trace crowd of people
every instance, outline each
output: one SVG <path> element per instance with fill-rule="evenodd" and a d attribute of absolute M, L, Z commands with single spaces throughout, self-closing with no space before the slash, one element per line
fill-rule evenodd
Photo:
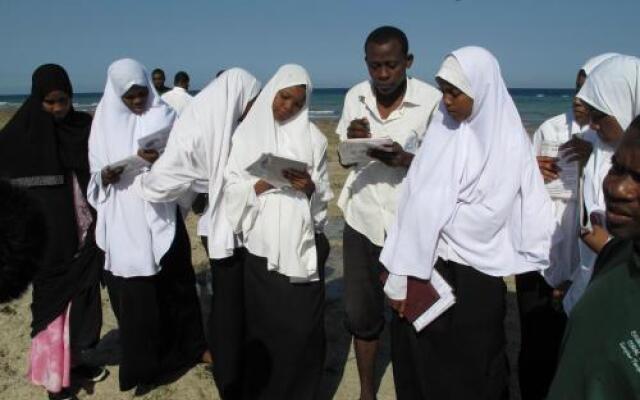
<path fill-rule="evenodd" d="M 0 133 L 1 301 L 18 298 L 33 275 L 32 332 L 28 379 L 46 389 L 50 399 L 73 399 L 71 380 L 103 381 L 109 373 L 87 355 L 99 344 L 102 319 L 100 285 L 104 282 L 117 320 L 122 351 L 118 380 L 122 391 L 152 387 L 199 363 L 210 363 L 221 399 L 314 399 L 322 378 L 326 349 L 324 326 L 325 265 L 331 248 L 324 232 L 332 192 L 327 167 L 328 140 L 308 117 L 313 84 L 304 66 L 283 64 L 265 85 L 241 67 L 223 71 L 195 96 L 189 94 L 189 75 L 177 72 L 172 90 L 164 86 L 165 74 L 159 68 L 150 73 L 134 59 L 119 59 L 109 66 L 103 95 L 93 116 L 73 109 L 71 81 L 61 66 L 47 63 L 34 71 L 30 96 Z M 374 375 L 383 328 L 389 322 L 393 373 L 397 399 L 507 399 L 509 395 L 505 326 L 506 288 L 503 277 L 515 275 L 522 336 L 518 368 L 522 399 L 628 399 L 640 397 L 640 313 L 636 312 L 640 290 L 640 58 L 611 53 L 595 57 L 578 70 L 572 109 L 543 123 L 530 140 L 504 81 L 498 61 L 487 49 L 470 45 L 447 54 L 435 77 L 438 89 L 408 74 L 413 59 L 405 33 L 385 25 L 371 32 L 363 44 L 369 79 L 349 89 L 335 134 L 342 140 L 389 138 L 392 144 L 368 150 L 368 161 L 341 165 L 349 171 L 337 203 L 344 215 L 343 246 L 345 325 L 353 340 L 362 400 L 376 399 Z M 197 226 L 210 258 L 213 298 L 209 320 L 202 322 L 184 219 L 198 196 L 208 201 Z M 445 281 L 456 301 L 419 330 L 414 313 L 433 292 L 436 279 Z M 251 166 L 266 153 L 305 163 L 307 170 L 285 169 L 278 181 L 255 175 Z M 140 147 L 146 136 L 170 131 L 164 149 Z M 133 156 L 144 163 L 135 167 L 117 163 Z M 392 320 L 384 318 L 389 304 Z"/>

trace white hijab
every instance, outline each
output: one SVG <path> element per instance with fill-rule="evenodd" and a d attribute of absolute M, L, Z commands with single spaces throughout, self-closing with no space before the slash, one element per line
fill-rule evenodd
<path fill-rule="evenodd" d="M 640 60 L 632 56 L 617 55 L 607 59 L 594 68 L 577 96 L 593 107 L 608 115 L 614 116 L 622 128 L 626 130 L 632 121 L 640 112 L 640 79 L 638 75 L 640 71 Z M 610 159 L 616 149 L 598 139 L 584 171 L 584 201 L 588 215 L 595 211 L 605 212 L 604 199 L 602 191 L 602 183 L 611 165 Z"/>
<path fill-rule="evenodd" d="M 103 188 L 100 175 L 102 169 L 112 163 L 138 153 L 138 139 L 172 125 L 175 118 L 175 112 L 160 99 L 143 65 L 133 59 L 121 59 L 111 64 L 103 96 L 98 105 L 92 125 L 89 142 L 90 164 L 92 175 L 89 190 L 89 201 L 97 211 L 96 242 L 106 253 L 105 268 L 120 276 L 149 276 L 159 271 L 160 260 L 169 248 L 175 235 L 176 207 L 174 203 L 160 204 L 151 204 L 144 201 L 132 189 L 133 178 L 123 179 L 116 183 Z M 146 87 L 149 91 L 146 110 L 142 115 L 136 115 L 125 105 L 121 97 L 134 85 Z"/>
<path fill-rule="evenodd" d="M 634 57 L 622 55 L 616 55 L 606 59 L 593 68 L 578 96 L 589 105 L 608 115 L 614 116 L 622 128 L 626 130 L 632 121 L 640 112 L 640 60 Z M 590 229 L 591 225 L 589 218 L 593 212 L 604 217 L 606 208 L 602 186 L 605 177 L 611 166 L 611 158 L 615 151 L 614 147 L 605 143 L 598 139 L 595 143 L 590 157 L 584 169 L 584 182 L 583 195 L 587 221 L 581 221 L 582 225 Z M 597 254 L 581 241 L 580 246 L 580 264 L 572 279 L 573 283 L 563 300 L 564 310 L 569 313 L 585 291 L 592 275 L 593 267 L 597 258 Z"/>
<path fill-rule="evenodd" d="M 241 123 L 233 137 L 233 142 L 226 173 L 227 183 L 224 196 L 228 218 L 235 232 L 244 234 L 246 247 L 257 255 L 268 258 L 268 268 L 295 279 L 306 280 L 317 279 L 317 263 L 314 228 L 309 201 L 304 193 L 285 187 L 264 193 L 257 198 L 258 206 L 247 208 L 248 200 L 256 195 L 253 186 L 258 179 L 245 170 L 265 152 L 305 162 L 310 167 L 320 160 L 314 160 L 312 144 L 312 127 L 308 115 L 312 86 L 308 73 L 300 65 L 283 65 L 263 89 L 245 120 Z M 273 117 L 272 103 L 279 90 L 298 85 L 306 85 L 306 102 L 301 111 L 289 120 L 282 123 L 277 122 Z M 254 226 L 259 218 L 261 222 L 259 227 Z"/>
<path fill-rule="evenodd" d="M 610 52 L 608 53 L 604 53 L 593 57 L 587 60 L 581 69 L 585 72 L 587 78 L 597 66 L 603 62 L 611 58 L 620 55 L 617 53 Z"/>
<path fill-rule="evenodd" d="M 210 257 L 216 259 L 232 256 L 235 245 L 233 232 L 226 218 L 221 194 L 224 186 L 224 173 L 231 147 L 232 135 L 238 124 L 238 120 L 250 101 L 260 92 L 261 83 L 244 69 L 233 68 L 226 71 L 197 94 L 176 122 L 171 132 L 169 142 L 161 158 L 154 164 L 150 173 L 140 177 L 140 189 L 144 198 L 150 201 L 159 202 L 176 200 L 188 190 L 209 194 L 209 205 L 203 218 L 208 222 L 208 247 Z"/>
<path fill-rule="evenodd" d="M 551 233 L 553 226 L 550 201 L 532 155 L 531 146 L 515 106 L 502 79 L 498 62 L 487 50 L 479 47 L 464 47 L 450 54 L 459 64 L 462 73 L 445 74 L 457 88 L 468 86 L 472 93 L 467 93 L 474 101 L 472 115 L 461 124 L 450 117 L 443 102 L 433 117 L 418 153 L 412 164 L 402 190 L 397 220 L 390 231 L 381 255 L 381 261 L 392 274 L 413 276 L 429 280 L 437 256 L 436 251 L 441 236 L 445 235 L 452 250 L 473 267 L 489 275 L 499 276 L 546 268 L 548 263 Z"/>

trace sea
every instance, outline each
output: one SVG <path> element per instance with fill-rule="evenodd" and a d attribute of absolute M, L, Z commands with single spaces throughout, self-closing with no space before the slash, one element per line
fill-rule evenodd
<path fill-rule="evenodd" d="M 542 122 L 551 117 L 565 112 L 570 108 L 574 89 L 552 89 L 514 88 L 509 90 L 520 113 L 526 129 L 530 132 L 534 131 Z M 340 117 L 345 95 L 348 89 L 344 88 L 320 88 L 314 90 L 311 102 L 310 117 L 319 121 L 321 119 L 336 120 Z M 75 93 L 74 98 L 74 107 L 79 110 L 86 111 L 94 111 L 102 95 L 101 93 Z M 17 109 L 25 99 L 27 95 L 0 95 L 0 111 Z"/>

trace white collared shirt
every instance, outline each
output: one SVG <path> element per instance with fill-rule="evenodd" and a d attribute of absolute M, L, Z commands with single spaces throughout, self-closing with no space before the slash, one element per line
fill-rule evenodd
<path fill-rule="evenodd" d="M 174 109 L 179 116 L 187 105 L 190 103 L 193 98 L 184 88 L 177 86 L 175 87 L 161 96 L 161 99 Z"/>
<path fill-rule="evenodd" d="M 342 115 L 336 130 L 341 140 L 347 139 L 347 128 L 353 119 L 368 118 L 372 138 L 388 137 L 397 142 L 408 152 L 415 153 L 422 140 L 432 113 L 442 97 L 441 92 L 426 83 L 414 78 L 408 78 L 406 91 L 402 104 L 385 119 L 380 117 L 374 92 L 369 81 L 362 82 L 350 89 L 345 98 Z M 402 167 L 390 167 L 378 161 L 374 161 L 353 167 L 348 176 L 337 204 L 343 212 L 347 224 L 366 237 L 377 246 L 383 246 L 386 233 L 396 215 L 398 189 L 408 170 Z"/>

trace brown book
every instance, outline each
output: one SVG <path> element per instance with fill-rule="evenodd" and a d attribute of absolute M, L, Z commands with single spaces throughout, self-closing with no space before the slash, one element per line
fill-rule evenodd
<path fill-rule="evenodd" d="M 405 305 L 404 316 L 408 321 L 412 323 L 423 314 L 440 299 L 440 296 L 429 280 L 424 280 L 409 276 L 407 279 L 407 296 Z M 381 280 L 384 286 L 389 274 L 386 270 L 381 273 Z"/>

